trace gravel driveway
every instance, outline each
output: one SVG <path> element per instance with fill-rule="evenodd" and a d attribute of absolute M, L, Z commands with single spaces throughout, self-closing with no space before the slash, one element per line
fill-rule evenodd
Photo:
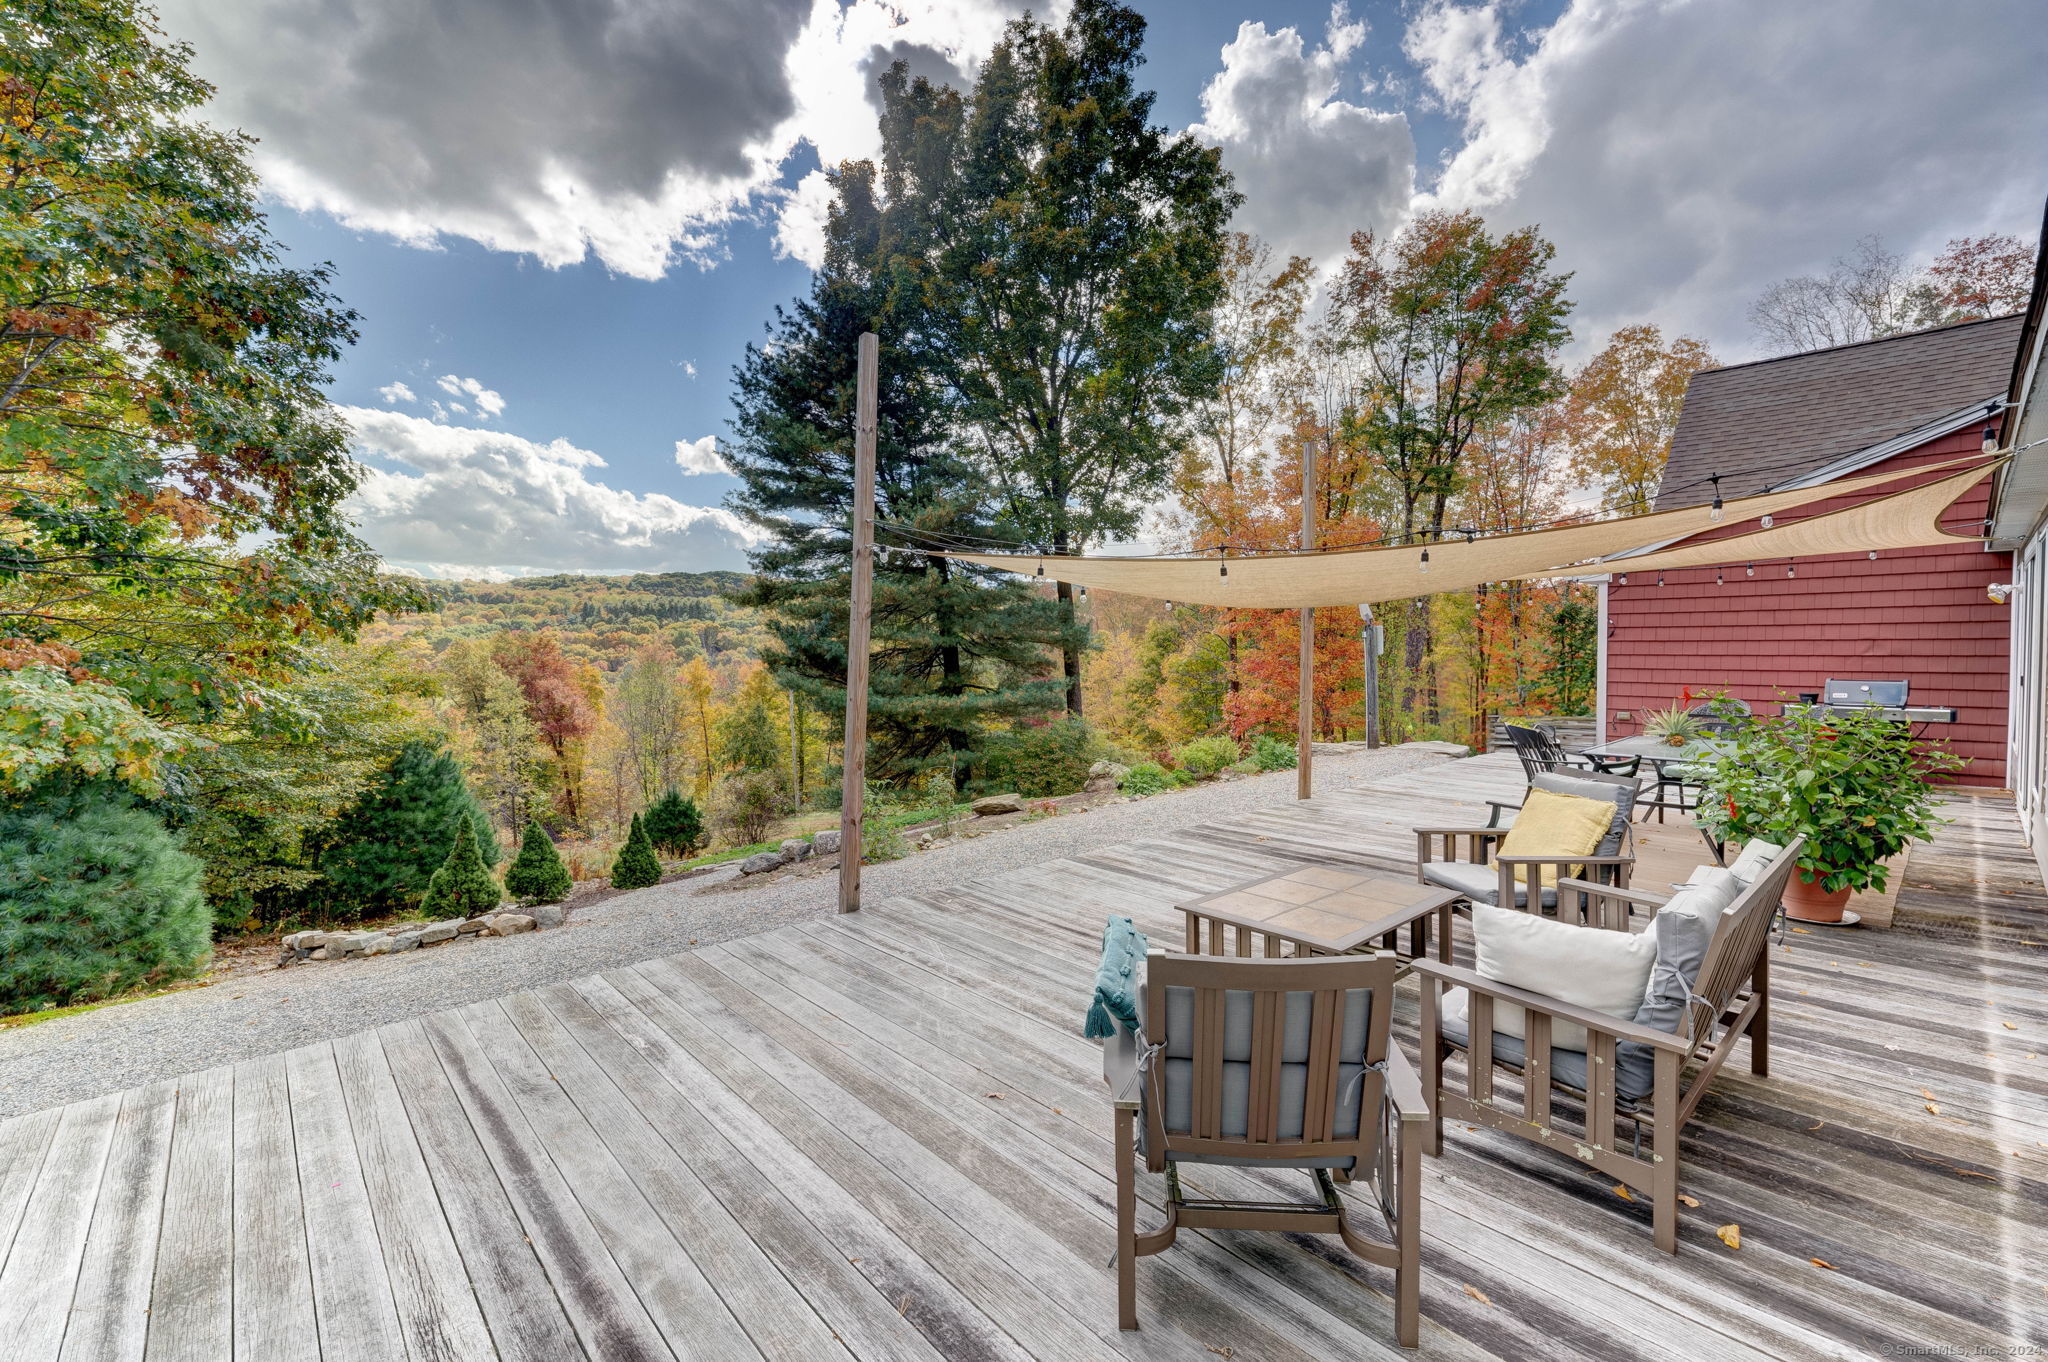
<path fill-rule="evenodd" d="M 449 945 L 400 955 L 245 975 L 208 987 L 132 1002 L 0 1033 L 0 1117 L 38 1110 L 545 984 L 575 978 L 830 912 L 835 898 L 835 877 L 823 875 L 706 894 L 707 879 L 684 880 L 618 895 L 577 911 L 567 926 L 553 931 Z M 1223 821 L 1294 798 L 1295 774 L 1289 771 L 1193 788 L 1013 828 L 864 870 L 863 893 L 875 898 L 923 892 L 1204 822 Z M 1448 759 L 1441 751 L 1421 746 L 1317 753 L 1318 788 L 1338 789 Z"/>

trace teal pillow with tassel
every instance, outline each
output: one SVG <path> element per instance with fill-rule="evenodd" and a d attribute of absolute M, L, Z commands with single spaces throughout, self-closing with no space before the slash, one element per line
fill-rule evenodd
<path fill-rule="evenodd" d="M 1110 916 L 1104 928 L 1101 960 L 1096 975 L 1092 1000 L 1086 1016 L 1083 1036 L 1090 1039 L 1106 1039 L 1116 1034 L 1116 1022 L 1122 1022 L 1126 1029 L 1137 1031 L 1140 1025 L 1137 1009 L 1139 971 L 1149 946 L 1148 938 L 1136 929 L 1131 918 Z"/>

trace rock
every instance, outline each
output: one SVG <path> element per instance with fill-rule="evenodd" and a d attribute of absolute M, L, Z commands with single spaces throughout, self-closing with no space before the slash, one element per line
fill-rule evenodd
<path fill-rule="evenodd" d="M 782 854 L 778 852 L 765 852 L 748 857 L 740 863 L 740 874 L 745 875 L 764 873 L 780 867 L 784 862 Z"/>
<path fill-rule="evenodd" d="M 324 931 L 314 930 L 306 930 L 287 935 L 282 941 L 283 947 L 297 951 L 310 951 L 326 944 L 330 934 Z"/>
<path fill-rule="evenodd" d="M 1109 775 L 1092 776 L 1084 783 L 1083 792 L 1092 794 L 1113 792 L 1117 787 L 1119 778 Z"/>
<path fill-rule="evenodd" d="M 538 928 L 552 928 L 561 926 L 565 920 L 565 910 L 558 904 L 536 904 L 527 909 L 527 914 L 532 917 Z"/>
<path fill-rule="evenodd" d="M 1121 779 L 1128 771 L 1128 767 L 1117 762 L 1102 760 L 1094 763 L 1090 766 L 1088 774 L 1091 782 L 1096 780 L 1107 779 L 1113 784 Z"/>
<path fill-rule="evenodd" d="M 361 955 L 373 956 L 391 953 L 395 946 L 395 938 L 385 934 L 378 934 L 371 937 L 361 945 Z"/>
<path fill-rule="evenodd" d="M 339 947 L 323 946 L 312 950 L 310 958 L 318 960 L 325 960 L 339 957 Z"/>
<path fill-rule="evenodd" d="M 421 931 L 416 930 L 397 933 L 392 939 L 393 943 L 391 949 L 394 954 L 416 949 L 422 944 L 423 935 Z"/>
<path fill-rule="evenodd" d="M 786 862 L 800 861 L 808 857 L 813 849 L 810 841 L 800 838 L 792 838 L 783 840 L 780 846 L 780 852 Z"/>
<path fill-rule="evenodd" d="M 827 829 L 814 834 L 811 840 L 813 853 L 820 856 L 837 854 L 841 848 L 841 831 L 837 829 Z"/>
<path fill-rule="evenodd" d="M 470 934 L 479 933 L 487 930 L 490 924 L 490 918 L 486 916 L 462 920 L 456 924 L 456 929 L 459 934 Z"/>
<path fill-rule="evenodd" d="M 536 930 L 536 920 L 531 916 L 515 913 L 497 913 L 488 918 L 489 925 L 486 930 L 490 935 L 507 936 Z"/>
<path fill-rule="evenodd" d="M 443 921 L 428 926 L 419 932 L 421 944 L 434 944 L 451 939 L 459 933 L 459 923 Z"/>
<path fill-rule="evenodd" d="M 364 932 L 353 932 L 330 938 L 328 943 L 323 949 L 328 952 L 328 958 L 344 958 L 362 954 L 369 941 L 379 934 Z"/>
<path fill-rule="evenodd" d="M 973 813 L 979 817 L 993 816 L 1021 812 L 1025 806 L 1022 796 L 1013 792 L 985 796 L 974 801 L 971 806 Z"/>

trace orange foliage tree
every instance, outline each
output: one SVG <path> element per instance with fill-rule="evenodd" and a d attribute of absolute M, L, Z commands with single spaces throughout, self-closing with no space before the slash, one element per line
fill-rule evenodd
<path fill-rule="evenodd" d="M 1582 482 L 1602 488 L 1607 509 L 1625 515 L 1645 514 L 1651 509 L 1677 427 L 1679 413 L 1690 376 L 1717 363 L 1705 342 L 1681 335 L 1666 346 L 1661 330 L 1653 324 L 1638 324 L 1616 330 L 1604 347 L 1572 376 L 1569 394 L 1560 414 L 1573 470 Z"/>

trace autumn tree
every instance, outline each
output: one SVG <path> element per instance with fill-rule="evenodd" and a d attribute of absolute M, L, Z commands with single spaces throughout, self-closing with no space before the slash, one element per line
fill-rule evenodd
<path fill-rule="evenodd" d="M 1875 234 L 1861 238 L 1850 252 L 1836 259 L 1825 273 L 1794 276 L 1774 282 L 1751 307 L 1748 321 L 1767 354 L 1783 354 L 1858 342 L 1934 326 L 2023 310 L 2030 293 L 2035 247 L 2016 238 L 1997 235 L 1951 239 L 1925 270 L 1915 271 Z"/>
<path fill-rule="evenodd" d="M 443 694 L 453 707 L 455 747 L 479 796 L 495 823 L 511 829 L 522 826 L 537 795 L 547 787 L 555 771 L 517 683 L 495 663 L 488 644 L 464 639 L 446 648 L 435 665 Z"/>
<path fill-rule="evenodd" d="M 1550 271 L 1554 248 L 1531 228 L 1493 236 L 1477 215 L 1434 211 L 1422 214 L 1391 240 L 1357 232 L 1333 286 L 1335 310 L 1360 368 L 1353 422 L 1391 491 L 1392 528 L 1406 541 L 1424 546 L 1444 536 L 1450 507 L 1464 484 L 1466 455 L 1479 434 L 1558 395 L 1562 385 L 1555 354 L 1569 338 L 1564 275 Z M 1411 604 L 1404 639 L 1403 708 L 1435 723 L 1438 701 L 1430 655 L 1430 613 L 1426 597 Z"/>
<path fill-rule="evenodd" d="M 601 690 L 594 695 L 590 680 L 562 651 L 559 637 L 552 630 L 512 630 L 501 633 L 492 644 L 492 661 L 510 677 L 520 692 L 528 718 L 557 766 L 554 783 L 563 817 L 574 825 L 582 816 L 580 801 L 584 744 L 594 729 L 601 706 Z"/>
<path fill-rule="evenodd" d="M 1602 349 L 1572 375 L 1563 415 L 1573 471 L 1583 484 L 1601 487 L 1605 509 L 1629 516 L 1651 511 L 1671 447 L 1690 376 L 1717 363 L 1704 341 L 1682 336 L 1666 345 L 1661 330 L 1655 324 L 1637 324 L 1617 330 Z"/>
<path fill-rule="evenodd" d="M 943 102 L 899 71 L 885 87 L 884 139 L 906 194 L 931 205 L 923 248 L 900 262 L 898 274 L 924 298 L 930 358 L 949 388 L 952 424 L 966 436 L 982 478 L 1000 499 L 1006 524 L 1032 547 L 1063 555 L 1136 530 L 1145 507 L 1167 484 L 1178 460 L 1178 434 L 1195 400 L 1212 395 L 1223 372 L 1210 332 L 1212 313 L 1222 293 L 1226 222 L 1239 201 L 1215 149 L 1150 124 L 1154 96 L 1136 85 L 1145 20 L 1113 0 L 1078 0 L 1058 28 L 1024 17 L 1010 23 L 964 98 Z M 1069 583 L 1055 588 L 1068 631 L 1060 643 L 1067 709 L 1081 712 L 1083 639 Z"/>
<path fill-rule="evenodd" d="M 1991 317 L 2023 311 L 2028 306 L 2036 265 L 2037 245 L 2009 235 L 1952 238 L 1925 270 L 1924 283 L 1929 295 L 1930 325 Z"/>
<path fill-rule="evenodd" d="M 212 93 L 191 71 L 189 48 L 164 41 L 147 9 L 131 1 L 24 0 L 0 8 L 0 634 L 75 649 L 83 672 L 111 682 L 159 717 L 206 721 L 243 705 L 300 663 L 307 645 L 352 634 L 380 608 L 422 603 L 418 587 L 381 578 L 343 510 L 361 475 L 324 391 L 332 363 L 355 336 L 355 316 L 331 293 L 329 267 L 291 268 L 266 228 L 245 135 L 216 131 L 191 117 Z"/>
<path fill-rule="evenodd" d="M 613 694 L 612 711 L 624 739 L 643 804 L 656 798 L 663 790 L 683 784 L 689 767 L 688 739 L 684 730 L 686 697 L 679 686 L 675 653 L 667 644 L 653 643 L 636 650 L 622 674 Z"/>

